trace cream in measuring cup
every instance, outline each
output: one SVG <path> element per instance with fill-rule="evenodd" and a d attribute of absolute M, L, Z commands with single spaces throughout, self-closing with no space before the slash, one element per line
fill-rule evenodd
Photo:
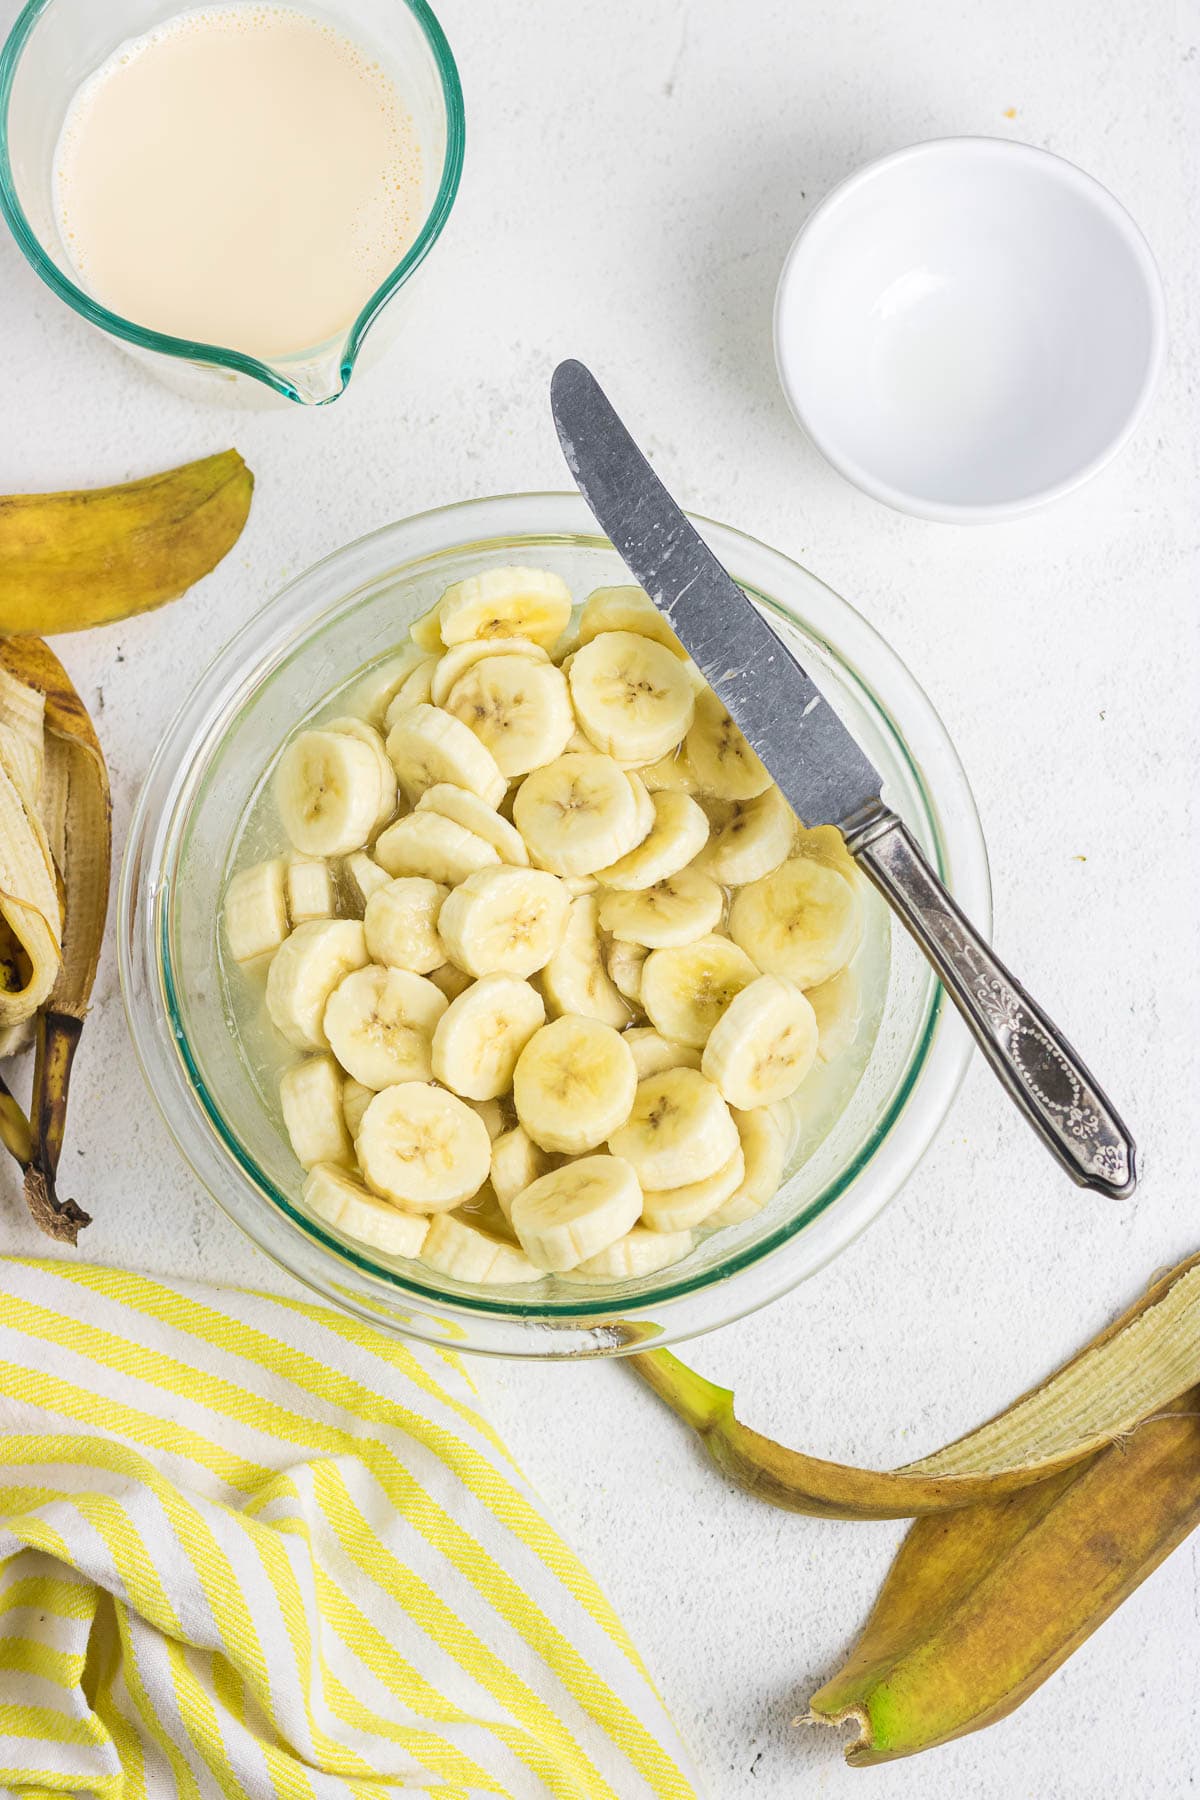
<path fill-rule="evenodd" d="M 62 238 L 82 285 L 108 309 L 158 332 L 271 359 L 310 350 L 342 334 L 409 248 L 423 220 L 421 155 L 412 119 L 376 58 L 330 26 L 289 7 L 232 5 L 185 12 L 122 46 L 82 85 L 68 110 L 55 159 L 55 192 Z"/>

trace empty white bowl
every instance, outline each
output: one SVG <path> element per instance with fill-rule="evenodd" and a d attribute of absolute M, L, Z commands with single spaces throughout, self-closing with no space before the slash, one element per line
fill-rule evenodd
<path fill-rule="evenodd" d="M 985 522 L 1017 514 L 1078 487 L 1125 444 L 1152 395 L 1166 338 L 1161 280 L 1149 248 L 1130 216 L 1098 182 L 1061 158 L 1029 146 L 982 137 L 922 143 L 871 163 L 839 186 L 814 211 L 788 252 L 775 303 L 775 347 L 781 382 L 798 422 L 832 465 L 863 490 L 899 510 L 948 522 Z"/>

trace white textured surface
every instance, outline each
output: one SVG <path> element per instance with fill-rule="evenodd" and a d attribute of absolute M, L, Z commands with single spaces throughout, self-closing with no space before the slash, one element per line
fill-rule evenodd
<path fill-rule="evenodd" d="M 976 788 L 994 866 L 999 946 L 1076 1038 L 1136 1126 L 1145 1174 L 1136 1202 L 1117 1208 L 1069 1189 L 976 1066 L 935 1149 L 884 1218 L 831 1269 L 770 1311 L 690 1348 L 697 1365 L 736 1387 L 744 1417 L 819 1453 L 885 1465 L 941 1443 L 1013 1397 L 1108 1317 L 1159 1266 L 1195 1249 L 1196 951 L 1197 584 L 1196 197 L 1197 14 L 1134 0 L 928 0 L 824 0 L 566 8 L 520 0 L 498 12 L 446 0 L 442 14 L 463 66 L 469 129 L 467 176 L 449 233 L 413 294 L 407 332 L 387 364 L 325 412 L 227 416 L 178 401 L 62 308 L 0 241 L 0 492 L 119 479 L 236 442 L 259 476 L 250 527 L 224 568 L 169 613 L 60 645 L 105 738 L 115 783 L 117 840 L 158 734 L 217 645 L 287 577 L 341 542 L 392 517 L 468 495 L 565 483 L 544 400 L 552 362 L 570 352 L 592 362 L 648 437 L 662 469 L 686 501 L 790 551 L 863 608 L 920 675 L 949 724 Z M 1130 451 L 1087 489 L 1051 510 L 1002 527 L 961 531 L 891 515 L 835 478 L 797 436 L 775 385 L 768 334 L 774 277 L 795 227 L 821 192 L 867 157 L 921 138 L 960 131 L 1018 136 L 1076 159 L 1128 203 L 1161 260 L 1173 341 L 1162 391 Z M 1193 1787 L 1200 1716 L 1198 1550 L 1187 1545 L 1013 1718 L 981 1736 L 868 1776 L 843 1769 L 834 1735 L 790 1724 L 853 1638 L 901 1528 L 815 1522 L 776 1513 L 729 1491 L 620 1366 L 486 1368 L 499 1417 L 550 1503 L 621 1605 L 708 1773 L 714 1800 L 856 1793 L 954 1800 L 1175 1800 Z M 275 1279 L 182 1169 L 132 1064 L 109 959 L 80 1057 L 65 1177 L 95 1214 L 85 1254 L 150 1270 L 262 1283 Z M 5 1250 L 42 1251 L 4 1174 L 0 1223 Z"/>

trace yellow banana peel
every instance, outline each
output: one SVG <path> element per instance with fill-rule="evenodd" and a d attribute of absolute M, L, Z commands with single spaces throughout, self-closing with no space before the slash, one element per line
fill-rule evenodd
<path fill-rule="evenodd" d="M 0 634 L 59 634 L 113 621 L 157 607 L 184 592 L 222 560 L 241 533 L 251 504 L 253 477 L 238 452 L 232 449 L 171 470 L 118 486 L 71 492 L 0 497 Z"/>

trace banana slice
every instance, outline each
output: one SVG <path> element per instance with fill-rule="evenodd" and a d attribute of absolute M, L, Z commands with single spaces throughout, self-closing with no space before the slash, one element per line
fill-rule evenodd
<path fill-rule="evenodd" d="M 435 1027 L 448 1006 L 444 995 L 431 983 L 409 970 L 368 965 L 346 976 L 329 996 L 324 1015 L 324 1027 L 332 1051 L 347 1074 L 376 1091 L 402 1082 L 427 1081 L 431 1076 L 431 1041 Z"/>
<path fill-rule="evenodd" d="M 599 885 L 595 875 L 560 877 L 570 896 L 576 898 L 596 894 Z"/>
<path fill-rule="evenodd" d="M 702 1050 L 715 1024 L 736 994 L 757 978 L 760 971 L 741 948 L 724 937 L 713 935 L 688 945 L 653 951 L 643 968 L 641 1004 L 652 1024 L 665 1038 Z"/>
<path fill-rule="evenodd" d="M 700 790 L 725 799 L 748 799 L 764 792 L 771 784 L 771 777 L 715 693 L 707 689 L 695 697 L 695 719 L 685 741 L 687 758 Z"/>
<path fill-rule="evenodd" d="M 655 641 L 683 660 L 687 655 L 686 650 L 670 626 L 664 613 L 657 608 L 644 589 L 633 584 L 598 588 L 584 602 L 579 621 L 579 642 L 582 647 L 601 634 L 616 631 L 635 634 Z"/>
<path fill-rule="evenodd" d="M 492 844 L 440 813 L 419 808 L 388 827 L 375 843 L 375 857 L 391 877 L 418 876 L 452 888 L 478 870 L 499 864 L 499 854 Z"/>
<path fill-rule="evenodd" d="M 754 1216 L 767 1205 L 782 1181 L 788 1147 L 788 1135 L 774 1109 L 758 1108 L 748 1111 L 732 1110 L 738 1131 L 744 1160 L 744 1173 L 742 1183 L 725 1203 L 708 1216 L 705 1223 L 707 1229 L 715 1229 L 741 1223 Z"/>
<path fill-rule="evenodd" d="M 439 783 L 450 783 L 474 793 L 494 808 L 505 795 L 506 782 L 489 750 L 462 721 L 443 709 L 422 703 L 402 711 L 391 724 L 386 748 L 406 796 L 414 804 L 425 790 Z"/>
<path fill-rule="evenodd" d="M 350 703 L 354 712 L 376 727 L 382 727 L 389 706 L 404 682 L 428 655 L 420 646 L 410 642 L 400 652 L 386 660 L 354 687 Z"/>
<path fill-rule="evenodd" d="M 466 640 L 524 635 L 549 651 L 569 624 L 572 608 L 571 593 L 562 578 L 548 571 L 516 566 L 493 568 L 448 587 L 440 603 L 441 640 L 447 647 Z"/>
<path fill-rule="evenodd" d="M 371 895 L 388 884 L 391 879 L 387 872 L 364 851 L 358 851 L 345 858 L 342 867 L 344 889 L 351 908 L 357 911 L 361 916 Z"/>
<path fill-rule="evenodd" d="M 763 975 L 735 996 L 712 1030 L 702 1055 L 702 1072 L 718 1087 L 729 1104 L 745 1111 L 787 1099 L 798 1089 L 815 1062 L 818 1045 L 818 1028 L 815 1014 L 804 994 L 790 982 L 773 975 Z"/>
<path fill-rule="evenodd" d="M 285 886 L 288 914 L 293 926 L 313 920 L 333 917 L 336 911 L 336 897 L 332 873 L 325 859 L 297 855 L 288 859 L 285 870 Z"/>
<path fill-rule="evenodd" d="M 447 962 L 441 968 L 431 971 L 428 977 L 451 1002 L 472 985 L 472 978 L 452 963 Z"/>
<path fill-rule="evenodd" d="M 642 1225 L 636 1225 L 615 1243 L 564 1273 L 564 1279 L 572 1282 L 601 1283 L 634 1279 L 656 1272 L 683 1259 L 691 1250 L 693 1239 L 691 1231 L 671 1232 L 646 1230 Z"/>
<path fill-rule="evenodd" d="M 410 1212 L 404 1212 L 376 1197 L 359 1181 L 334 1164 L 318 1164 L 309 1171 L 302 1190 L 307 1207 L 320 1219 L 358 1242 L 393 1256 L 413 1258 L 420 1254 L 429 1229 L 430 1219 Z"/>
<path fill-rule="evenodd" d="M 285 886 L 285 866 L 282 859 L 272 859 L 239 870 L 231 879 L 226 890 L 223 913 L 226 942 L 233 960 L 241 966 L 247 966 L 272 956 L 288 936 L 288 915 Z"/>
<path fill-rule="evenodd" d="M 743 1153 L 739 1141 L 732 1155 L 715 1173 L 705 1178 L 667 1190 L 644 1189 L 643 1222 L 648 1230 L 668 1232 L 688 1231 L 702 1224 L 742 1186 L 745 1170 Z"/>
<path fill-rule="evenodd" d="M 432 1067 L 436 1079 L 465 1099 L 479 1101 L 498 1098 L 511 1088 L 518 1059 L 544 1022 L 545 1010 L 541 997 L 528 982 L 505 974 L 488 974 L 470 986 L 448 1006 L 433 1035 Z"/>
<path fill-rule="evenodd" d="M 776 871 L 740 890 L 734 898 L 729 921 L 730 936 L 756 961 L 763 972 L 780 975 L 804 990 L 825 982 L 849 962 L 861 941 L 862 909 L 859 891 L 836 871 L 806 856 L 785 861 Z"/>
<path fill-rule="evenodd" d="M 634 796 L 636 821 L 639 846 L 653 830 L 656 820 L 656 813 L 652 798 L 636 770 L 626 770 L 626 776 Z"/>
<path fill-rule="evenodd" d="M 488 1133 L 489 1139 L 492 1143 L 509 1128 L 510 1122 L 504 1106 L 498 1098 L 491 1098 L 486 1100 L 469 1100 L 468 1103 L 482 1120 Z"/>
<path fill-rule="evenodd" d="M 521 1192 L 549 1171 L 553 1165 L 550 1156 L 534 1143 L 519 1124 L 492 1141 L 491 1186 L 498 1204 L 506 1219 L 511 1219 L 512 1204 Z"/>
<path fill-rule="evenodd" d="M 541 1280 L 544 1272 L 534 1265 L 515 1244 L 482 1229 L 453 1214 L 442 1214 L 432 1220 L 421 1250 L 421 1260 L 431 1269 L 454 1280 L 481 1285 L 509 1285 Z"/>
<path fill-rule="evenodd" d="M 388 734 L 400 716 L 418 706 L 431 703 L 433 678 L 439 658 L 430 656 L 422 660 L 405 679 L 390 702 L 384 717 L 384 729 Z"/>
<path fill-rule="evenodd" d="M 799 822 L 778 788 L 773 785 L 755 798 L 714 803 L 711 837 L 696 865 L 725 887 L 743 886 L 768 874 L 790 857 Z"/>
<path fill-rule="evenodd" d="M 605 966 L 598 926 L 596 897 L 581 895 L 571 900 L 565 932 L 560 945 L 541 972 L 540 983 L 549 1011 L 555 1016 L 571 1015 L 595 1019 L 618 1030 L 629 1024 L 633 1012 L 613 982 Z"/>
<path fill-rule="evenodd" d="M 330 720 L 323 729 L 355 738 L 369 747 L 375 759 L 380 781 L 380 799 L 374 829 L 380 830 L 394 815 L 397 802 L 397 783 L 394 769 L 387 754 L 383 735 L 365 720 L 351 716 L 343 716 Z"/>
<path fill-rule="evenodd" d="M 512 1226 L 527 1256 L 539 1269 L 555 1272 L 568 1270 L 606 1250 L 630 1230 L 640 1215 L 643 1197 L 634 1171 L 629 1164 L 614 1156 L 602 1154 L 585 1157 L 545 1174 L 519 1195 L 512 1205 Z"/>
<path fill-rule="evenodd" d="M 306 729 L 290 742 L 280 758 L 274 781 L 276 804 L 285 832 L 296 849 L 309 856 L 333 856 L 346 854 L 364 847 L 374 828 L 381 804 L 380 774 L 371 746 L 343 733 Z"/>
<path fill-rule="evenodd" d="M 722 1095 L 700 1072 L 685 1068 L 672 1068 L 639 1082 L 628 1121 L 609 1135 L 611 1153 L 630 1162 L 643 1186 L 659 1190 L 703 1180 L 721 1170 L 739 1146 L 738 1132 Z"/>
<path fill-rule="evenodd" d="M 827 1063 L 844 1054 L 856 1041 L 861 1019 L 862 999 L 859 979 L 854 969 L 848 966 L 826 981 L 805 991 L 815 1015 L 818 1029 L 817 1060 Z"/>
<path fill-rule="evenodd" d="M 636 1007 L 640 1005 L 641 974 L 647 951 L 643 946 L 611 938 L 604 946 L 603 953 L 604 962 L 609 978 L 622 996 Z"/>
<path fill-rule="evenodd" d="M 287 1068 L 280 1079 L 279 1090 L 282 1117 L 297 1160 L 306 1171 L 319 1162 L 354 1166 L 353 1148 L 343 1108 L 343 1080 L 341 1071 L 331 1055 L 319 1055 Z"/>
<path fill-rule="evenodd" d="M 427 654 L 439 654 L 443 647 L 443 639 L 441 631 L 441 600 L 414 620 L 409 629 L 411 639 L 416 646 Z"/>
<path fill-rule="evenodd" d="M 438 917 L 451 888 L 425 877 L 411 876 L 389 880 L 367 899 L 363 922 L 367 948 L 374 962 L 425 976 L 445 963 L 449 954 L 438 932 Z"/>
<path fill-rule="evenodd" d="M 520 834 L 512 824 L 474 794 L 464 789 L 447 784 L 438 784 L 422 793 L 416 811 L 430 810 L 438 812 L 482 838 L 493 846 L 502 862 L 517 866 L 529 866 L 529 856 Z"/>
<path fill-rule="evenodd" d="M 439 918 L 439 930 L 450 960 L 477 977 L 500 973 L 526 978 L 543 967 L 558 950 L 567 926 L 570 898 L 556 876 L 540 870 L 503 866 L 482 870 L 467 878 L 446 899 Z"/>
<path fill-rule="evenodd" d="M 523 656 L 536 662 L 549 663 L 549 652 L 529 639 L 517 636 L 489 639 L 471 639 L 454 645 L 440 657 L 432 677 L 430 697 L 434 705 L 443 706 L 455 683 L 477 662 L 486 657 L 509 655 Z"/>
<path fill-rule="evenodd" d="M 449 1215 L 443 1215 L 460 1221 L 514 1246 L 516 1240 L 506 1215 L 501 1209 L 490 1182 L 485 1182 L 476 1194 Z"/>
<path fill-rule="evenodd" d="M 585 644 L 573 656 L 569 672 L 570 696 L 581 728 L 597 749 L 634 766 L 652 762 L 678 747 L 692 724 L 696 695 L 677 655 L 653 639 L 625 631 L 607 631 Z"/>
<path fill-rule="evenodd" d="M 666 791 L 693 794 L 699 791 L 699 786 L 687 755 L 686 745 L 680 745 L 676 750 L 657 760 L 640 768 L 639 776 L 647 790 L 653 794 Z"/>
<path fill-rule="evenodd" d="M 652 1027 L 631 1027 L 622 1034 L 633 1055 L 639 1083 L 650 1076 L 672 1068 L 683 1067 L 699 1070 L 701 1066 L 701 1055 L 698 1049 L 668 1040 Z"/>
<path fill-rule="evenodd" d="M 445 702 L 446 709 L 467 726 L 489 750 L 505 777 L 514 778 L 558 759 L 576 729 L 566 678 L 548 659 L 537 661 L 521 656 L 489 655 L 474 663 L 455 684 Z"/>
<path fill-rule="evenodd" d="M 575 1155 L 595 1148 L 625 1121 L 633 1104 L 637 1083 L 632 1053 L 616 1030 L 594 1019 L 566 1016 L 544 1026 L 529 1039 L 517 1062 L 513 1078 L 513 1097 L 519 1121 L 533 1141 L 543 1149 Z"/>
<path fill-rule="evenodd" d="M 297 1048 L 308 1050 L 328 1050 L 330 1046 L 322 1024 L 326 1003 L 331 993 L 348 974 L 366 965 L 369 960 L 362 923 L 348 920 L 324 920 L 305 923 L 295 929 L 273 957 L 268 974 L 265 997 L 267 1013 L 278 1030 Z"/>
<path fill-rule="evenodd" d="M 342 1083 L 342 1106 L 344 1119 L 351 1140 L 356 1138 L 367 1106 L 374 1097 L 374 1090 L 355 1080 L 351 1077 L 345 1077 Z"/>
<path fill-rule="evenodd" d="M 798 828 L 792 855 L 799 857 L 807 857 L 840 874 L 857 890 L 862 880 L 858 864 L 847 849 L 841 833 L 833 826 L 824 825 L 811 828 Z"/>
<path fill-rule="evenodd" d="M 602 892 L 599 909 L 600 926 L 616 938 L 652 949 L 689 945 L 711 934 L 724 912 L 724 897 L 720 888 L 708 876 L 686 868 L 675 875 L 644 890 Z"/>
<path fill-rule="evenodd" d="M 512 817 L 535 863 L 563 876 L 591 874 L 626 855 L 643 839 L 637 794 L 626 775 L 611 758 L 595 752 L 588 754 L 566 754 L 527 776 L 516 793 Z"/>
<path fill-rule="evenodd" d="M 367 1107 L 355 1144 L 364 1177 L 373 1190 L 396 1205 L 414 1212 L 448 1212 L 475 1194 L 488 1177 L 491 1145 L 483 1122 L 464 1101 L 440 1088 L 413 1081 L 383 1089 Z"/>
<path fill-rule="evenodd" d="M 598 872 L 598 878 L 605 887 L 617 890 L 643 890 L 667 880 L 681 871 L 703 851 L 709 836 L 709 822 L 702 808 L 686 793 L 661 789 L 650 796 L 655 820 L 641 844 L 617 862 Z M 702 867 L 717 880 L 723 880 L 705 862 Z"/>

